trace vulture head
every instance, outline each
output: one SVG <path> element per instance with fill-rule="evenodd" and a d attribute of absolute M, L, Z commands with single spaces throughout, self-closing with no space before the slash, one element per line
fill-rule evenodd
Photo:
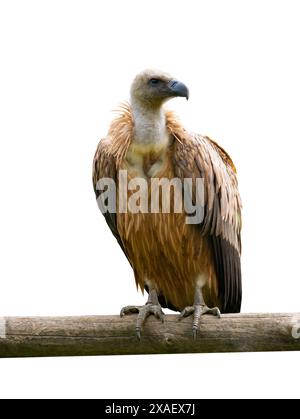
<path fill-rule="evenodd" d="M 132 102 L 136 102 L 152 107 L 159 107 L 164 103 L 169 100 L 176 97 L 185 97 L 188 101 L 189 95 L 189 91 L 185 84 L 175 79 L 168 74 L 157 70 L 146 70 L 137 75 L 132 84 L 131 89 L 131 98 Z"/>

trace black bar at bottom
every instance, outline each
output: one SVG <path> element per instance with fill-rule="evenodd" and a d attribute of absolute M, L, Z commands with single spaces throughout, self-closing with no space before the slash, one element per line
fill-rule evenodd
<path fill-rule="evenodd" d="M 123 416 L 123 415 L 131 417 L 155 417 L 159 415 L 182 415 L 187 417 L 190 416 L 198 416 L 200 413 L 200 401 L 194 399 L 186 400 L 164 399 L 150 400 L 131 399 L 127 400 L 100 400 L 101 411 L 106 417 L 115 416 Z"/>

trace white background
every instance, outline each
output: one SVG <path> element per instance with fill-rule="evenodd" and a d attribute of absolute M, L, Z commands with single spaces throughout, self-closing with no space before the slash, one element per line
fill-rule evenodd
<path fill-rule="evenodd" d="M 137 72 L 147 67 L 155 67 L 170 72 L 189 86 L 191 94 L 190 102 L 177 99 L 171 104 L 188 128 L 209 135 L 220 142 L 231 153 L 239 172 L 240 186 L 244 204 L 244 225 L 243 236 L 244 312 L 282 312 L 299 311 L 300 276 L 299 271 L 299 140 L 300 69 L 299 50 L 300 28 L 299 1 L 261 1 L 98 0 L 0 1 L 0 183 L 1 199 L 0 236 L 0 316 L 21 315 L 57 315 L 116 314 L 124 304 L 145 302 L 143 296 L 136 292 L 132 272 L 97 208 L 91 184 L 91 164 L 98 140 L 105 135 L 115 107 L 127 97 L 131 80 Z M 199 355 L 18 360 L 0 360 L 0 397 L 299 397 L 300 354 L 276 354 Z"/>

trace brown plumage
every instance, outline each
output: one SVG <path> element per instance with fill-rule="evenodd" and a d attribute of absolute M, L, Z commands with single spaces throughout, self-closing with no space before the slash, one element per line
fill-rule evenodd
<path fill-rule="evenodd" d="M 241 269 L 240 265 L 241 243 L 240 239 L 241 223 L 241 204 L 238 188 L 235 167 L 230 157 L 218 144 L 207 137 L 190 133 L 184 129 L 173 113 L 164 111 L 160 115 L 165 124 L 167 134 L 162 134 L 162 138 L 167 138 L 167 143 L 163 140 L 156 142 L 137 141 L 136 128 L 139 116 L 135 110 L 142 102 L 132 100 L 132 105 L 124 104 L 120 111 L 120 115 L 113 121 L 107 137 L 99 143 L 94 160 L 93 180 L 96 194 L 99 197 L 96 185 L 100 178 L 112 178 L 118 183 L 118 170 L 127 170 L 129 180 L 137 176 L 143 176 L 149 183 L 152 177 L 170 179 L 203 178 L 205 187 L 204 221 L 199 225 L 186 224 L 186 213 L 175 213 L 171 206 L 171 213 L 105 214 L 106 220 L 133 268 L 137 285 L 142 289 L 155 291 L 162 306 L 181 311 L 194 304 L 195 290 L 200 281 L 204 299 L 207 305 L 220 307 L 222 312 L 239 312 L 241 305 Z M 144 80 L 153 79 L 153 72 L 148 71 L 139 76 Z M 170 85 L 172 79 L 163 73 L 160 78 Z M 147 103 L 143 112 L 155 105 Z"/>

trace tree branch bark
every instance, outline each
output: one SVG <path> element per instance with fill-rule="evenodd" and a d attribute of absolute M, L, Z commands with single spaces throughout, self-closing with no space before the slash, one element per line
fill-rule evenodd
<path fill-rule="evenodd" d="M 136 315 L 128 316 L 122 319 L 116 316 L 61 317 L 27 318 L 0 318 L 0 358 L 19 357 L 81 356 L 102 355 L 161 354 L 191 353 L 242 352 L 279 351 L 300 351 L 300 313 L 295 314 L 245 314 L 223 315 L 221 320 L 211 316 L 202 317 L 199 333 L 196 342 L 192 337 L 192 319 L 188 318 L 178 322 L 178 315 L 167 315 L 163 324 L 154 318 L 150 317 L 144 327 L 141 342 L 135 336 L 135 327 Z"/>

